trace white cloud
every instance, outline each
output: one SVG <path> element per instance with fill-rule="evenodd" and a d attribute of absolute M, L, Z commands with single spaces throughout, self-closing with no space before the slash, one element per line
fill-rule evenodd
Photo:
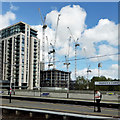
<path fill-rule="evenodd" d="M 56 29 L 58 14 L 61 14 L 58 27 L 56 45 L 56 54 L 59 54 L 59 56 L 64 56 L 68 52 L 68 48 L 69 50 L 70 56 L 71 57 L 75 56 L 74 55 L 74 49 L 73 45 L 69 48 L 68 45 L 69 44 L 68 41 L 69 41 L 68 38 L 70 37 L 70 33 L 67 27 L 71 27 L 70 28 L 75 39 L 79 38 L 81 36 L 81 32 L 83 32 L 86 26 L 85 24 L 86 12 L 78 5 L 75 5 L 71 6 L 67 6 L 62 8 L 59 12 L 55 10 L 52 11 L 46 15 L 46 22 L 48 26 L 46 30 L 45 31 L 46 35 L 48 38 L 49 43 L 50 43 L 54 44 Z M 36 26 L 32 26 L 35 27 L 38 31 L 38 38 L 40 38 L 41 40 L 41 46 L 42 48 L 42 26 L 40 25 Z M 47 46 L 47 44 L 46 39 L 45 42 L 45 46 Z M 46 48 L 46 55 L 47 53 L 47 47 Z M 73 43 L 73 39 L 71 43 L 71 44 Z M 73 18 L 74 15 L 74 20 Z M 50 48 L 51 50 L 51 47 Z"/>
<path fill-rule="evenodd" d="M 105 55 L 106 54 L 110 54 L 117 53 L 117 48 L 113 48 L 116 47 L 117 47 L 118 43 L 118 24 L 117 26 L 114 22 L 107 20 L 109 19 L 101 19 L 96 26 L 90 29 L 87 29 L 85 30 L 81 39 L 81 48 L 86 48 L 86 55 L 87 57 L 94 56 L 98 53 L 99 54 Z M 105 57 L 105 61 L 106 60 L 110 58 L 113 60 L 115 60 L 115 58 L 109 57 L 106 59 Z M 83 50 L 81 54 L 84 55 Z M 100 49 L 96 50 L 96 48 L 97 47 Z M 105 41 L 106 43 L 106 44 L 104 43 Z M 102 44 L 102 45 L 100 44 L 101 42 Z M 97 44 L 97 46 L 94 45 Z"/>
<path fill-rule="evenodd" d="M 100 72 L 100 76 L 105 76 L 107 78 L 114 78 L 112 79 L 117 78 L 118 78 L 118 64 L 113 64 L 108 68 L 110 69 L 102 69 L 101 67 Z M 78 71 L 77 74 L 79 76 L 83 76 L 87 78 L 87 68 L 85 68 L 83 69 Z M 98 76 L 98 69 L 91 69 L 92 72 L 91 73 L 90 72 L 88 76 L 90 80 L 93 76 Z M 120 67 L 120 66 L 119 65 L 119 67 Z"/>
<path fill-rule="evenodd" d="M 75 5 L 71 6 L 66 6 L 61 9 L 60 12 L 56 11 L 56 10 L 51 12 L 47 14 L 46 21 L 46 22 L 52 26 L 50 26 L 54 31 L 56 28 L 57 21 L 58 15 L 59 14 L 61 14 L 58 27 L 57 35 L 56 48 L 60 50 L 60 51 L 57 52 L 61 55 L 65 55 L 66 52 L 62 52 L 64 51 L 68 51 L 65 49 L 68 49 L 68 39 L 70 35 L 70 33 L 68 29 L 67 28 L 68 26 L 71 30 L 73 35 L 74 35 L 74 39 L 76 39 L 80 37 L 81 36 L 81 32 L 83 32 L 86 26 L 85 24 L 86 12 L 78 5 Z M 73 17 L 74 15 L 74 19 Z M 72 54 L 71 56 L 73 56 Z M 73 43 L 73 40 L 72 41 Z M 59 49 L 60 48 L 62 49 Z"/>
<path fill-rule="evenodd" d="M 102 55 L 106 55 L 118 53 L 118 49 L 113 47 L 109 45 L 107 45 L 103 44 L 105 45 L 100 45 L 99 48 L 99 55 L 101 56 Z M 100 58 L 101 61 L 106 59 L 107 61 L 107 59 L 116 60 L 117 61 L 118 60 L 118 56 L 107 56 L 103 58 Z"/>
<path fill-rule="evenodd" d="M 79 41 L 81 50 L 79 48 L 77 52 L 79 57 L 83 57 L 82 56 L 86 57 L 90 57 L 103 55 L 114 54 L 118 52 L 117 48 L 118 44 L 118 24 L 117 26 L 114 22 L 107 19 L 100 19 L 97 25 L 92 28 L 88 29 L 86 27 L 85 21 L 87 13 L 86 13 L 84 9 L 83 9 L 78 5 L 74 5 L 72 6 L 67 6 L 63 7 L 60 11 L 54 10 L 47 14 L 46 17 L 46 22 L 48 26 L 45 32 L 48 37 L 48 41 L 53 44 L 54 43 L 56 27 L 57 23 L 58 14 L 61 14 L 58 27 L 56 45 L 56 52 L 57 58 L 55 59 L 59 59 L 62 55 L 64 59 L 64 57 L 68 51 L 69 48 L 70 57 L 74 57 L 74 41 L 72 38 L 70 48 L 68 47 L 69 43 L 68 43 L 70 35 L 70 31 L 66 28 L 68 27 L 70 28 L 72 33 L 75 40 L 80 37 Z M 105 69 L 106 70 L 101 70 L 101 75 L 105 75 L 109 77 L 117 77 L 117 73 L 116 73 L 110 68 L 109 70 Z M 104 60 L 112 60 L 117 61 L 117 57 L 115 56 L 109 56 L 105 57 L 99 57 L 95 59 L 89 59 L 93 62 L 100 60 L 100 62 Z M 35 26 L 38 30 L 38 36 L 42 41 L 42 27 L 40 24 L 39 26 Z M 85 76 L 87 73 L 87 69 L 86 68 L 77 72 L 79 73 L 77 74 Z M 92 69 L 93 72 L 90 73 L 91 76 L 95 75 L 96 77 L 98 74 L 97 69 Z M 47 47 L 46 47 L 45 51 L 46 61 L 48 57 L 47 58 L 48 53 L 47 51 Z M 72 72 L 72 76 L 74 76 L 74 72 Z M 73 71 L 74 67 L 73 66 L 71 71 Z M 47 46 L 47 43 L 45 39 L 46 44 L 45 42 L 46 46 Z M 112 73 L 112 74 L 109 73 L 113 72 Z M 84 49 L 85 47 L 85 51 Z"/>
<path fill-rule="evenodd" d="M 18 10 L 18 7 L 13 5 L 14 4 L 10 3 L 10 10 Z"/>
<path fill-rule="evenodd" d="M 7 12 L 5 13 L 7 14 L 1 15 L 0 16 L 0 29 L 1 29 L 8 26 L 9 24 L 10 26 L 10 22 L 15 20 L 16 18 L 16 16 L 13 12 L 9 11 Z"/>

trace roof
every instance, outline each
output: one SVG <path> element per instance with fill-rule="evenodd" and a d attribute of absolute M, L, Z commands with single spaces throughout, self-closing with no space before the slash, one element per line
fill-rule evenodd
<path fill-rule="evenodd" d="M 20 24 L 20 23 L 29 25 L 31 29 L 35 30 L 37 33 L 37 30 L 32 27 L 28 24 L 24 22 L 20 21 L 21 22 L 18 22 L 14 24 L 4 28 L 0 30 L 0 31 L 6 29 L 7 29 L 18 24 Z"/>
<path fill-rule="evenodd" d="M 67 73 L 69 72 L 65 71 L 55 69 L 52 69 L 48 70 L 44 70 L 43 72 L 55 71 L 59 72 L 63 72 Z M 70 71 L 69 73 L 71 73 Z"/>

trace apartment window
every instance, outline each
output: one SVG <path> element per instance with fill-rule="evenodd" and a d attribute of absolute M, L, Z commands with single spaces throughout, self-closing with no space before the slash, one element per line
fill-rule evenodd
<path fill-rule="evenodd" d="M 23 73 L 21 79 L 22 77 L 22 82 L 23 84 L 24 75 Z"/>
<path fill-rule="evenodd" d="M 29 36 L 29 26 L 27 26 L 27 36 Z"/>
<path fill-rule="evenodd" d="M 22 63 L 24 63 L 24 59 L 22 59 Z"/>
<path fill-rule="evenodd" d="M 21 55 L 24 56 L 24 51 L 22 51 Z"/>
<path fill-rule="evenodd" d="M 24 47 L 22 47 L 22 51 L 24 51 Z"/>

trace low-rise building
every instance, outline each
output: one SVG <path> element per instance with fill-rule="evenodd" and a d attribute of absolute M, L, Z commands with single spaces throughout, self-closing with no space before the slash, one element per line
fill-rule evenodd
<path fill-rule="evenodd" d="M 67 83 L 69 79 L 70 82 L 71 78 L 70 75 L 71 77 L 71 72 L 67 72 L 59 70 L 53 69 L 51 70 L 41 71 L 41 76 L 40 74 L 41 78 L 41 87 L 57 87 L 66 88 L 68 83 Z"/>

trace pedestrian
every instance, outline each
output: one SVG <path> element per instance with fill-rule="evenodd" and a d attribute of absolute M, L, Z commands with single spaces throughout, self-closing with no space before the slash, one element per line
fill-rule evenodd
<path fill-rule="evenodd" d="M 97 89 L 95 92 L 95 98 L 97 109 L 98 110 L 94 112 L 101 112 L 100 104 L 101 98 L 101 94 Z"/>

